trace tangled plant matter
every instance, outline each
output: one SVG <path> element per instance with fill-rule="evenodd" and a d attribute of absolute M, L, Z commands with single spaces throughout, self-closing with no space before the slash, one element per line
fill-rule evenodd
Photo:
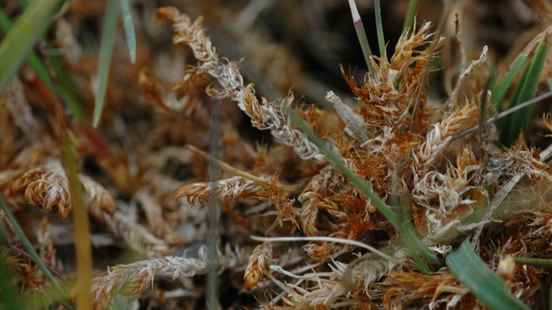
<path fill-rule="evenodd" d="M 157 7 L 146 1 L 119 8 L 129 14 L 139 14 L 138 38 L 159 47 L 171 29 L 172 49 L 128 46 L 137 65 L 114 68 L 108 85 L 105 79 L 109 64 L 92 56 L 76 34 L 89 17 L 101 14 L 104 6 L 75 0 L 56 20 L 56 45 L 62 49 L 59 59 L 48 59 L 48 70 L 68 70 L 71 76 L 56 72 L 56 86 L 50 89 L 35 71 L 37 62 L 24 68 L 0 95 L 0 190 L 8 205 L 0 214 L 1 258 L 14 268 L 21 294 L 45 294 L 50 276 L 71 284 L 78 277 L 79 255 L 79 238 L 70 221 L 79 193 L 90 221 L 94 279 L 85 293 L 75 290 L 46 302 L 46 306 L 65 307 L 84 295 L 94 309 L 143 307 L 169 309 L 227 308 L 296 309 L 458 309 L 515 307 L 541 307 L 552 251 L 552 209 L 549 189 L 552 179 L 548 138 L 552 127 L 549 114 L 538 120 L 512 143 L 504 140 L 504 132 L 515 132 L 516 107 L 545 91 L 551 69 L 547 51 L 550 32 L 547 28 L 519 47 L 518 65 L 507 60 L 497 62 L 492 43 L 467 51 L 470 42 L 461 39 L 468 26 L 461 23 L 472 6 L 482 5 L 466 0 L 465 6 L 446 4 L 442 23 L 416 22 L 417 1 L 411 1 L 403 32 L 390 47 L 383 36 L 381 1 L 374 2 L 381 57 L 373 54 L 362 32 L 362 22 L 355 1 L 349 1 L 368 70 L 360 72 L 343 66 L 330 68 L 342 76 L 349 93 L 306 76 L 289 50 L 250 29 L 260 13 L 276 7 L 290 14 L 299 14 L 284 1 L 252 1 L 242 13 L 238 26 L 228 24 L 234 12 L 221 4 L 216 13 L 195 2 L 184 12 L 175 7 Z M 107 85 L 105 110 L 96 105 L 94 119 L 103 121 L 96 130 L 72 110 L 69 116 L 62 104 L 68 102 L 65 85 L 78 90 L 83 102 L 102 101 L 97 84 Z M 61 154 L 63 142 L 76 150 L 80 172 L 72 174 Z M 335 1 L 319 1 L 304 11 L 320 12 L 341 6 Z M 529 12 L 549 7 L 540 1 L 526 1 Z M 311 15 L 295 17 L 321 25 L 321 21 Z M 313 31 L 310 43 L 329 34 Z M 433 89 L 432 81 L 446 78 L 438 90 Z M 133 34 L 127 19 L 123 24 L 127 35 Z M 208 224 L 217 211 L 216 229 Z M 120 56 L 117 47 L 111 52 L 116 62 Z M 261 52 L 251 65 L 247 58 Z M 0 280 L 0 291 L 9 286 Z M 111 37 L 115 47 L 123 43 Z"/>

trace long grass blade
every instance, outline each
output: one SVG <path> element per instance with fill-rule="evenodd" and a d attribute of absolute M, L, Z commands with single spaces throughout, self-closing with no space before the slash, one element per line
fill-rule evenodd
<path fill-rule="evenodd" d="M 495 107 L 500 107 L 502 101 L 506 95 L 512 84 L 515 77 L 519 73 L 524 69 L 527 62 L 528 56 L 526 53 L 520 53 L 511 65 L 509 69 L 504 78 L 497 82 L 495 86 L 493 87 L 492 92 L 491 100 Z"/>
<path fill-rule="evenodd" d="M 92 303 L 90 294 L 91 290 L 92 274 L 92 258 L 91 247 L 90 226 L 87 211 L 83 201 L 81 184 L 79 178 L 77 160 L 73 144 L 68 135 L 65 140 L 63 155 L 63 164 L 68 180 L 74 223 L 74 239 L 79 241 L 75 243 L 77 259 L 77 274 L 78 276 L 76 285 L 77 299 L 76 297 L 77 309 L 82 310 L 91 309 Z"/>
<path fill-rule="evenodd" d="M 355 0 L 350 0 L 348 1 L 350 8 L 351 12 L 354 26 L 357 37 L 361 46 L 362 52 L 369 72 L 371 69 L 371 62 L 370 58 L 372 54 L 371 48 L 366 34 L 365 28 L 359 13 Z"/>
<path fill-rule="evenodd" d="M 75 87 L 70 88 L 65 81 L 66 75 L 60 67 L 53 66 L 54 69 L 58 78 L 58 83 L 54 83 L 51 78 L 47 67 L 40 59 L 35 52 L 31 52 L 28 58 L 27 63 L 33 70 L 41 81 L 45 83 L 45 84 L 51 92 L 56 93 L 64 100 L 72 114 L 79 120 L 84 120 L 84 114 L 79 103 L 75 98 L 75 96 L 71 90 Z M 6 13 L 0 7 L 0 28 L 4 33 L 8 33 L 12 27 L 12 22 Z M 51 61 L 55 57 L 50 57 Z"/>
<path fill-rule="evenodd" d="M 454 277 L 468 288 L 480 301 L 491 309 L 500 310 L 506 310 L 529 309 L 529 307 L 510 294 L 504 281 L 489 269 L 481 258 L 475 253 L 472 244 L 465 240 L 460 247 L 448 255 L 446 259 L 446 263 Z"/>
<path fill-rule="evenodd" d="M 315 132 L 308 126 L 294 110 L 290 109 L 289 113 L 290 121 L 302 131 L 312 143 L 316 145 L 320 151 L 332 165 L 336 169 L 352 183 L 370 202 L 394 227 L 397 231 L 409 254 L 414 260 L 422 272 L 429 272 L 428 262 L 435 262 L 436 258 L 431 251 L 420 238 L 413 225 L 409 216 L 406 212 L 393 210 L 373 189 L 371 183 L 363 179 L 346 166 L 342 157 L 330 148 L 326 142 L 317 136 Z"/>
<path fill-rule="evenodd" d="M 545 38 L 544 40 L 540 42 L 535 51 L 535 54 L 527 71 L 515 95 L 511 107 L 515 106 L 534 97 L 536 93 L 540 78 L 549 48 Z M 508 146 L 513 144 L 521 132 L 527 127 L 532 116 L 533 110 L 532 108 L 528 108 L 511 116 L 504 122 L 504 126 L 502 132 L 502 142 Z"/>
<path fill-rule="evenodd" d="M 133 64 L 136 62 L 136 36 L 135 29 L 131 12 L 131 7 L 130 0 L 121 0 L 121 11 L 123 18 L 123 24 L 125 32 L 127 45 L 128 47 L 130 59 Z"/>
<path fill-rule="evenodd" d="M 56 92 L 64 101 L 68 108 L 76 119 L 80 121 L 84 121 L 85 115 L 74 91 L 75 87 L 70 76 L 65 71 L 63 68 L 63 64 L 59 56 L 52 55 L 47 57 L 47 61 L 51 66 L 55 76 L 57 77 L 56 84 L 50 87 L 44 78 L 41 78 L 40 74 L 36 74 L 45 82 L 52 92 Z M 33 62 L 40 62 L 39 66 L 46 68 L 46 67 L 34 53 L 30 55 L 29 64 L 35 71 L 37 70 L 33 64 Z M 29 0 L 18 0 L 21 7 L 25 8 L 29 5 Z M 45 48 L 49 50 L 50 46 L 46 43 Z M 32 59 L 36 57 L 36 61 Z"/>
<path fill-rule="evenodd" d="M 56 88 L 59 94 L 63 99 L 72 114 L 76 119 L 80 121 L 84 121 L 86 116 L 80 103 L 81 98 L 75 93 L 76 86 L 72 77 L 64 68 L 63 59 L 59 56 L 48 56 L 48 62 L 53 71 L 56 78 Z"/>
<path fill-rule="evenodd" d="M 400 223 L 398 229 L 399 236 L 404 246 L 406 247 L 408 255 L 412 258 L 417 268 L 424 273 L 428 274 L 432 272 L 426 262 L 436 262 L 437 258 L 433 252 L 428 248 L 420 238 L 411 220 L 409 205 L 408 201 L 401 197 L 399 200 L 401 216 L 400 217 Z"/>
<path fill-rule="evenodd" d="M 418 4 L 418 0 L 410 0 L 409 2 L 407 14 L 403 25 L 403 29 L 402 33 L 405 34 L 411 31 L 414 27 L 417 9 Z"/>
<path fill-rule="evenodd" d="M 94 127 L 98 127 L 104 106 L 111 65 L 117 30 L 117 25 L 121 7 L 119 4 L 118 0 L 109 0 L 107 5 L 103 22 L 102 34 L 99 59 L 99 66 L 97 78 L 97 87 L 95 91 L 95 106 L 93 124 Z"/>
<path fill-rule="evenodd" d="M 546 268 L 552 268 L 552 259 L 533 258 L 521 257 L 516 257 L 515 260 L 518 263 L 538 266 Z"/>
<path fill-rule="evenodd" d="M 377 33 L 379 50 L 380 52 L 380 57 L 386 61 L 387 61 L 387 56 L 385 39 L 383 26 L 382 13 L 381 0 L 375 0 L 375 16 Z"/>
<path fill-rule="evenodd" d="M 311 142 L 317 146 L 319 150 L 333 166 L 335 168 L 341 173 L 370 200 L 371 204 L 380 212 L 384 215 L 389 222 L 398 228 L 399 222 L 399 215 L 388 206 L 383 199 L 378 196 L 374 191 L 372 185 L 353 172 L 351 169 L 347 168 L 342 157 L 330 148 L 325 141 L 318 137 L 314 131 L 307 125 L 295 111 L 290 110 L 290 120 L 295 125 L 304 133 Z"/>
<path fill-rule="evenodd" d="M 54 14 L 60 7 L 64 0 L 43 0 L 39 1 L 33 1 L 19 18 L 4 39 L 0 45 L 0 90 L 1 92 L 10 80 L 11 80 L 30 53 L 34 44 L 37 42 L 46 30 Z"/>
<path fill-rule="evenodd" d="M 15 217 L 5 203 L 4 199 L 0 193 L 0 208 L 4 213 L 10 225 L 18 239 L 33 261 L 39 268 L 58 291 L 64 296 L 67 296 L 61 285 L 57 279 L 50 271 L 46 265 L 42 260 L 21 228 Z"/>

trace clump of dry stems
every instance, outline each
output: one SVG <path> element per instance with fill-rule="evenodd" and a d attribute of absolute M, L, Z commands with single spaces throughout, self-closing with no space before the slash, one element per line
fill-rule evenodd
<path fill-rule="evenodd" d="M 440 262 L 430 266 L 434 272 L 423 273 L 395 226 L 325 155 L 325 151 L 293 122 L 289 111 L 295 109 L 301 117 L 353 173 L 372 185 L 374 193 L 396 212 L 399 206 L 412 222 L 422 244 L 443 259 L 465 238 L 471 238 L 485 263 L 505 281 L 508 290 L 526 304 L 537 307 L 542 292 L 540 280 L 550 275 L 546 269 L 521 262 L 515 257 L 552 258 L 552 208 L 548 189 L 552 181 L 549 153 L 527 143 L 522 135 L 511 148 L 500 145 L 496 122 L 465 135 L 466 131 L 484 123 L 503 108 L 490 104 L 493 56 L 488 45 L 466 58 L 455 69 L 447 98 L 432 96 L 429 85 L 439 53 L 450 48 L 452 34 L 430 22 L 418 23 L 399 37 L 389 58 L 371 55 L 366 73 L 340 68 L 350 93 L 327 89 L 318 95 L 319 105 L 307 104 L 289 89 L 266 90 L 266 83 L 289 88 L 295 76 L 275 81 L 257 81 L 246 60 L 225 55 L 224 39 L 214 29 L 227 28 L 235 45 L 248 41 L 236 28 L 217 21 L 233 15 L 228 9 L 221 9 L 218 20 L 196 3 L 186 14 L 175 7 L 156 8 L 144 0 L 140 39 L 171 36 L 174 47 L 155 51 L 143 46 L 135 66 L 114 67 L 102 126 L 96 130 L 81 122 L 68 122 L 68 132 L 81 158 L 79 180 L 92 226 L 94 277 L 91 295 L 96 309 L 107 309 L 123 298 L 138 299 L 143 306 L 191 310 L 204 306 L 207 265 L 207 210 L 216 206 L 222 209 L 221 232 L 217 253 L 221 308 L 305 309 L 444 308 L 466 309 L 481 306 L 481 301 Z M 56 117 L 50 107 L 59 105 L 25 68 L 0 97 L 0 190 L 44 261 L 61 279 L 74 280 L 74 265 L 65 257 L 73 244 L 69 214 L 73 211 L 68 177 L 62 165 Z M 61 15 L 56 25 L 65 66 L 69 69 L 85 103 L 92 98 L 96 58 L 82 51 L 69 25 L 94 14 L 94 5 L 75 0 L 67 18 Z M 22 290 L 40 290 L 46 281 L 16 242 L 16 232 L 2 212 L 0 228 L 8 237 L 6 256 L 14 258 Z M 208 155 L 211 114 L 220 113 L 220 155 Z M 261 145 L 244 138 L 242 117 L 255 134 L 269 133 L 272 144 Z M 209 180 L 209 162 L 221 170 L 219 179 Z M 552 128 L 549 115 L 538 121 L 546 131 Z M 271 49 L 264 49 L 260 63 L 272 60 Z M 244 46 L 251 55 L 258 47 L 253 40 Z M 337 7 L 335 1 L 323 1 L 321 9 Z M 537 47 L 533 40 L 525 51 L 530 56 Z M 550 65 L 548 61 L 541 81 L 549 79 Z M 537 40 L 551 36 L 546 30 Z M 279 67 L 270 72 L 289 72 Z M 259 35 L 249 39 L 262 41 Z"/>

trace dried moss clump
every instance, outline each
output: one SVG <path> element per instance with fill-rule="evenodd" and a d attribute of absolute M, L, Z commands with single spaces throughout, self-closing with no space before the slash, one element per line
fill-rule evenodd
<path fill-rule="evenodd" d="M 492 11 L 495 4 L 468 1 L 436 7 L 420 1 L 392 1 L 359 6 L 333 1 L 237 1 L 231 4 L 214 1 L 189 1 L 184 7 L 158 6 L 149 1 L 95 3 L 74 0 L 47 19 L 52 26 L 35 51 L 25 51 L 17 74 L 1 71 L 0 108 L 0 257 L 13 267 L 15 279 L 0 279 L 0 291 L 19 288 L 12 304 L 68 308 L 74 303 L 96 309 L 217 309 L 404 309 L 543 308 L 548 291 L 552 256 L 552 207 L 549 189 L 552 184 L 550 134 L 552 123 L 548 108 L 536 104 L 550 100 L 550 28 L 544 27 L 552 11 L 544 1 L 503 1 L 502 7 L 518 6 L 512 24 L 509 56 L 481 16 L 468 14 L 478 9 Z M 0 8 L 0 24 L 6 32 L 26 30 L 9 20 L 25 9 L 26 1 L 9 1 Z M 372 53 L 361 17 L 374 10 L 381 57 Z M 344 41 L 325 24 L 332 13 L 348 22 L 338 30 L 356 32 L 363 47 Z M 339 46 L 357 49 L 351 56 L 357 63 L 339 66 Z M 78 216 L 90 218 L 91 232 L 73 229 Z M 271 31 L 305 46 L 305 51 L 275 40 Z M 85 264 L 84 239 L 92 242 L 91 266 Z M 76 282 L 87 267 L 93 272 L 93 281 Z M 91 40 L 101 23 L 103 36 L 99 46 Z M 407 16 L 404 26 L 394 28 L 393 16 Z M 490 38 L 470 32 L 478 24 Z M 286 17 L 286 26 L 276 18 L 267 11 Z M 385 41 L 383 30 L 397 35 Z M 21 40 L 32 47 L 34 37 Z M 73 150 L 77 159 L 62 155 Z M 120 15 L 123 20 L 120 34 L 117 28 Z M 0 55 L 9 49 L 0 45 Z"/>

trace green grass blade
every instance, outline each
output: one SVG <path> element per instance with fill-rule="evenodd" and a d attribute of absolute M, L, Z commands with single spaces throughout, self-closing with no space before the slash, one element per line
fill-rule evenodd
<path fill-rule="evenodd" d="M 25 234 L 12 213 L 5 203 L 4 199 L 0 193 L 0 209 L 4 212 L 9 223 L 15 234 L 33 261 L 40 269 L 49 280 L 60 293 L 66 296 L 66 294 L 56 277 L 52 274 L 40 257 Z"/>
<path fill-rule="evenodd" d="M 529 307 L 510 294 L 504 281 L 488 268 L 484 261 L 475 253 L 472 244 L 465 240 L 460 247 L 448 255 L 446 259 L 446 263 L 454 277 L 464 285 L 484 304 L 490 308 L 496 310 L 506 310 L 529 309 Z"/>
<path fill-rule="evenodd" d="M 379 50 L 380 52 L 380 56 L 383 60 L 387 61 L 387 56 L 385 39 L 383 26 L 382 15 L 381 0 L 375 0 L 375 16 L 377 33 Z"/>
<path fill-rule="evenodd" d="M 99 62 L 99 66 L 97 78 L 97 88 L 95 91 L 95 106 L 93 124 L 94 127 L 98 127 L 104 106 L 107 88 L 108 83 L 113 51 L 117 32 L 117 25 L 121 7 L 118 2 L 118 0 L 109 0 L 107 5 L 103 23 Z"/>
<path fill-rule="evenodd" d="M 491 101 L 497 109 L 499 108 L 503 100 L 511 86 L 516 75 L 524 69 L 527 62 L 528 56 L 526 53 L 520 53 L 511 65 L 509 69 L 504 78 L 497 82 L 492 91 Z"/>
<path fill-rule="evenodd" d="M 427 247 L 419 237 L 415 227 L 412 222 L 409 207 L 408 201 L 401 198 L 400 203 L 401 221 L 398 228 L 398 231 L 401 241 L 406 248 L 408 254 L 412 259 L 419 270 L 427 274 L 432 273 L 426 262 L 436 262 L 437 258 L 433 252 Z"/>
<path fill-rule="evenodd" d="M 64 101 L 68 108 L 76 119 L 80 121 L 84 121 L 85 116 L 80 103 L 77 98 L 78 97 L 74 92 L 75 86 L 74 86 L 70 76 L 64 71 L 62 62 L 59 56 L 49 56 L 47 59 L 53 70 L 57 81 L 55 89 L 49 87 L 51 91 L 57 92 Z M 19 4 L 25 9 L 28 5 L 30 0 L 19 0 Z M 36 55 L 32 54 L 30 60 L 31 67 L 36 71 L 32 63 L 32 58 L 36 58 L 40 63 L 40 59 Z M 45 48 L 50 48 L 47 44 Z M 39 76 L 40 77 L 46 84 L 46 81 Z M 47 68 L 43 64 L 42 67 Z"/>
<path fill-rule="evenodd" d="M 529 100 L 535 96 L 548 51 L 549 49 L 546 40 L 542 40 L 535 50 L 535 54 L 527 71 L 520 85 L 512 102 L 511 107 L 516 106 L 524 102 Z M 528 127 L 530 119 L 531 119 L 533 110 L 532 108 L 527 108 L 512 115 L 504 122 L 505 126 L 502 131 L 502 142 L 507 146 L 512 145 L 523 130 Z"/>
<path fill-rule="evenodd" d="M 351 12 L 354 26 L 357 37 L 359 41 L 368 70 L 369 72 L 371 69 L 371 64 L 370 57 L 372 54 L 371 48 L 366 34 L 365 28 L 357 8 L 355 0 L 350 0 L 348 1 L 350 8 Z"/>
<path fill-rule="evenodd" d="M 418 0 L 410 0 L 409 2 L 407 14 L 403 25 L 403 29 L 402 33 L 405 34 L 411 31 L 414 27 L 415 19 L 417 10 Z"/>
<path fill-rule="evenodd" d="M 7 84 L 14 76 L 31 51 L 33 46 L 39 39 L 46 30 L 54 14 L 60 7 L 64 0 L 43 0 L 39 1 L 33 1 L 19 18 L 4 39 L 0 45 L 0 92 L 5 88 Z"/>
<path fill-rule="evenodd" d="M 82 99 L 75 92 L 76 86 L 71 75 L 67 73 L 64 67 L 63 60 L 61 56 L 48 56 L 48 62 L 54 73 L 56 77 L 56 88 L 59 94 L 63 99 L 69 109 L 75 118 L 80 121 L 85 121 L 85 113 L 82 108 L 82 106 L 78 101 Z"/>
<path fill-rule="evenodd" d="M 294 110 L 290 109 L 289 114 L 291 123 L 298 127 L 326 158 L 332 166 L 348 179 L 370 202 L 394 227 L 397 231 L 409 254 L 414 260 L 417 266 L 424 272 L 430 271 L 427 262 L 434 262 L 436 258 L 431 251 L 420 238 L 411 222 L 410 218 L 404 210 L 399 214 L 389 206 L 386 203 L 373 189 L 372 185 L 356 174 L 346 166 L 343 158 L 329 147 L 325 141 L 318 137 L 314 131 L 308 126 Z"/>
<path fill-rule="evenodd" d="M 123 24 L 125 32 L 127 45 L 128 47 L 130 59 L 133 64 L 136 62 L 136 35 L 132 17 L 131 13 L 131 9 L 130 0 L 121 0 L 121 11 L 123 18 Z"/>
<path fill-rule="evenodd" d="M 317 136 L 315 132 L 306 124 L 296 112 L 290 109 L 290 120 L 295 125 L 304 133 L 311 142 L 317 146 L 319 150 L 334 167 L 341 173 L 368 198 L 375 208 L 385 216 L 387 220 L 395 226 L 398 226 L 399 222 L 399 215 L 386 205 L 385 201 L 376 194 L 373 189 L 371 184 L 363 179 L 348 168 L 347 168 L 343 159 L 339 154 L 330 149 L 326 142 Z"/>
<path fill-rule="evenodd" d="M 518 263 L 523 264 L 534 265 L 546 268 L 552 268 L 552 259 L 532 258 L 520 257 L 516 257 L 515 260 Z"/>
<path fill-rule="evenodd" d="M 76 119 L 80 120 L 84 120 L 84 114 L 79 103 L 75 98 L 76 97 L 71 90 L 75 87 L 69 88 L 65 80 L 66 76 L 60 66 L 59 71 L 56 66 L 53 66 L 57 76 L 58 76 L 58 82 L 56 85 L 51 79 L 50 74 L 46 66 L 34 52 L 31 52 L 27 62 L 28 64 L 33 70 L 41 81 L 45 83 L 49 90 L 60 95 L 67 105 L 69 109 Z M 8 33 L 12 26 L 12 23 L 7 14 L 0 7 L 0 28 L 3 32 Z M 50 61 L 51 60 L 57 57 L 49 57 Z"/>

